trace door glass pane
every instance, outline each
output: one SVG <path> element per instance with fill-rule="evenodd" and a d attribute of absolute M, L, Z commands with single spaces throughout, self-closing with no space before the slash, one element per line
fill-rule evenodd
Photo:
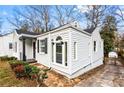
<path fill-rule="evenodd" d="M 62 47 L 61 43 L 57 43 L 56 46 L 56 63 L 62 64 Z"/>

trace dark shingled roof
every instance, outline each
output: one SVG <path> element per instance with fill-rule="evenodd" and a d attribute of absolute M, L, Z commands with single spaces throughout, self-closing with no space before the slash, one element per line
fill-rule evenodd
<path fill-rule="evenodd" d="M 34 35 L 38 35 L 42 33 L 31 32 L 29 31 L 18 30 L 16 29 L 17 34 L 21 34 Z"/>
<path fill-rule="evenodd" d="M 95 29 L 96 28 L 92 28 L 88 29 L 85 29 L 83 30 L 89 33 L 92 33 Z"/>

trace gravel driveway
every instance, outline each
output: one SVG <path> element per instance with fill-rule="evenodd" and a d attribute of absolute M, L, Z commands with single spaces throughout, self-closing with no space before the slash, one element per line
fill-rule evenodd
<path fill-rule="evenodd" d="M 115 65 L 115 61 L 114 60 L 110 60 L 106 62 L 106 64 L 103 69 L 98 71 L 95 75 L 91 75 L 93 76 L 87 78 L 87 79 L 80 81 L 77 85 L 76 83 L 75 87 L 124 87 L 124 67 L 121 63 L 121 62 L 117 60 Z"/>

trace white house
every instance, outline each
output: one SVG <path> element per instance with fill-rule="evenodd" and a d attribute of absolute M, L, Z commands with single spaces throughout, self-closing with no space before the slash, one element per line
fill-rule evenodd
<path fill-rule="evenodd" d="M 41 34 L 34 33 L 30 32 L 23 32 L 19 30 L 16 31 L 12 33 L 1 36 L 0 39 L 1 44 L 0 45 L 0 56 L 8 55 L 9 56 L 14 56 L 18 58 L 20 60 L 34 59 L 38 61 L 37 62 L 42 64 L 48 67 L 50 67 L 59 73 L 60 73 L 68 77 L 69 78 L 73 78 L 78 76 L 102 64 L 103 64 L 103 41 L 100 36 L 99 29 L 84 29 L 86 30 L 81 29 L 79 25 L 75 22 L 73 23 L 67 24 L 60 27 L 54 29 L 48 32 Z"/>

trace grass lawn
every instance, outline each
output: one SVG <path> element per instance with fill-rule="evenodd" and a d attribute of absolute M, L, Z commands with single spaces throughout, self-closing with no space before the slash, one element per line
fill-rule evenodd
<path fill-rule="evenodd" d="M 16 78 L 14 73 L 11 68 L 8 62 L 4 62 L 0 61 L 0 87 L 35 87 L 36 86 L 36 82 L 32 80 L 24 79 L 20 79 L 20 80 Z"/>

